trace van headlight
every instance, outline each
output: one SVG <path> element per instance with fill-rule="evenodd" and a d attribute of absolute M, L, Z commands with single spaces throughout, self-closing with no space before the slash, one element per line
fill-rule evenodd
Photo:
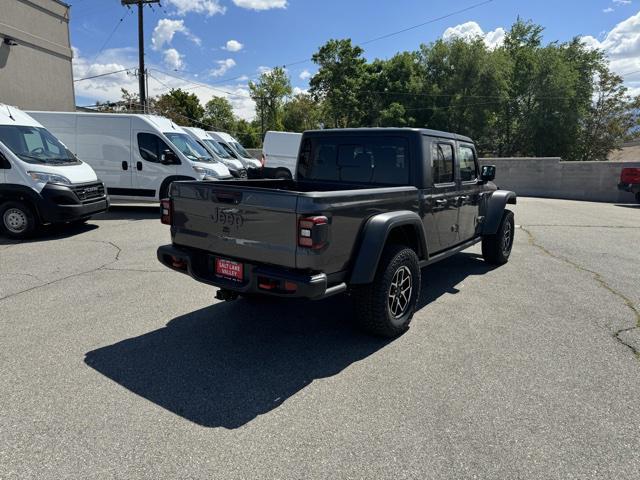
<path fill-rule="evenodd" d="M 71 181 L 67 178 L 61 175 L 43 172 L 32 171 L 28 171 L 28 173 L 34 181 L 44 183 L 55 183 L 69 185 L 71 184 Z"/>
<path fill-rule="evenodd" d="M 217 178 L 218 176 L 217 172 L 213 170 L 200 166 L 195 166 L 195 165 L 192 167 L 194 171 L 203 176 L 208 177 Z"/>

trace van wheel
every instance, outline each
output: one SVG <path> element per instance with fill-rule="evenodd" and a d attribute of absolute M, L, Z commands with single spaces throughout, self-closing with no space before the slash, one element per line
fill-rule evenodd
<path fill-rule="evenodd" d="M 373 283 L 356 287 L 353 292 L 356 305 L 357 319 L 361 327 L 366 331 L 374 335 L 392 338 L 398 337 L 407 330 L 414 314 L 420 293 L 421 281 L 421 274 L 418 257 L 413 250 L 402 245 L 392 245 L 385 248 Z"/>
<path fill-rule="evenodd" d="M 0 217 L 2 229 L 9 237 L 19 239 L 26 238 L 34 232 L 37 226 L 37 220 L 31 208 L 23 202 L 15 201 L 10 201 L 0 206 Z"/>
<path fill-rule="evenodd" d="M 482 254 L 485 261 L 494 265 L 504 265 L 508 260 L 512 249 L 515 229 L 514 218 L 514 214 L 509 210 L 505 210 L 499 227 L 497 233 L 493 235 L 486 235 L 482 237 Z"/>

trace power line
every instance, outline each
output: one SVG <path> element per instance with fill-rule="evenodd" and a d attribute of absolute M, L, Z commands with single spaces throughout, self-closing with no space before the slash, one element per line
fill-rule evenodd
<path fill-rule="evenodd" d="M 74 79 L 74 82 L 78 82 L 93 79 L 125 72 L 128 72 L 134 69 L 132 68 L 125 68 L 127 69 L 123 69 L 119 70 L 91 76 L 78 79 Z"/>
<path fill-rule="evenodd" d="M 153 68 L 149 69 L 151 70 L 189 83 L 194 84 L 193 86 L 189 86 L 177 87 L 183 89 L 204 88 L 208 88 L 214 91 L 217 91 L 233 97 L 244 98 L 250 98 L 249 94 L 245 95 L 242 95 L 234 93 L 221 89 L 217 88 L 205 83 L 192 81 L 169 72 Z M 169 89 L 174 88 L 166 86 Z"/>
<path fill-rule="evenodd" d="M 99 50 L 95 55 L 90 63 L 94 63 L 97 58 L 102 52 L 110 41 L 116 32 L 127 16 L 128 14 L 132 14 L 133 13 L 130 9 L 129 12 L 122 16 L 104 42 Z"/>

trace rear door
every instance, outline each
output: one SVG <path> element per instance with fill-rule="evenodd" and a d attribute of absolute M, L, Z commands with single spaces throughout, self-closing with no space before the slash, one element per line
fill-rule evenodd
<path fill-rule="evenodd" d="M 174 240 L 175 244 L 213 252 L 223 258 L 247 260 L 263 263 L 269 263 L 292 268 L 296 268 L 297 230 L 297 217 L 296 213 L 297 195 L 291 192 L 261 188 L 233 187 L 222 182 L 187 182 L 174 184 L 172 197 L 174 202 L 173 224 L 176 229 Z"/>
<path fill-rule="evenodd" d="M 475 148 L 472 144 L 464 143 L 459 143 L 458 154 L 458 161 L 456 165 L 457 174 L 460 182 L 459 195 L 459 213 L 458 220 L 460 241 L 466 241 L 476 236 L 478 225 L 479 210 L 482 187 L 479 181 L 479 168 Z"/>
<path fill-rule="evenodd" d="M 429 139 L 431 144 L 427 147 L 430 154 L 428 169 L 432 173 L 429 177 L 431 185 L 423 192 L 422 199 L 423 220 L 427 239 L 429 253 L 433 254 L 451 247 L 459 243 L 458 228 L 458 187 L 455 177 L 455 142 L 444 139 Z"/>

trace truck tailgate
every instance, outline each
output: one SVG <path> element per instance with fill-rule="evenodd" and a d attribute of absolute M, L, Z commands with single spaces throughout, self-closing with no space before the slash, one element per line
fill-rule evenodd
<path fill-rule="evenodd" d="M 297 242 L 296 215 L 297 193 L 280 190 L 263 188 L 251 188 L 226 185 L 222 182 L 175 182 L 172 189 L 173 209 L 174 244 L 208 251 L 221 256 L 265 263 L 271 263 L 287 267 L 295 268 Z"/>

